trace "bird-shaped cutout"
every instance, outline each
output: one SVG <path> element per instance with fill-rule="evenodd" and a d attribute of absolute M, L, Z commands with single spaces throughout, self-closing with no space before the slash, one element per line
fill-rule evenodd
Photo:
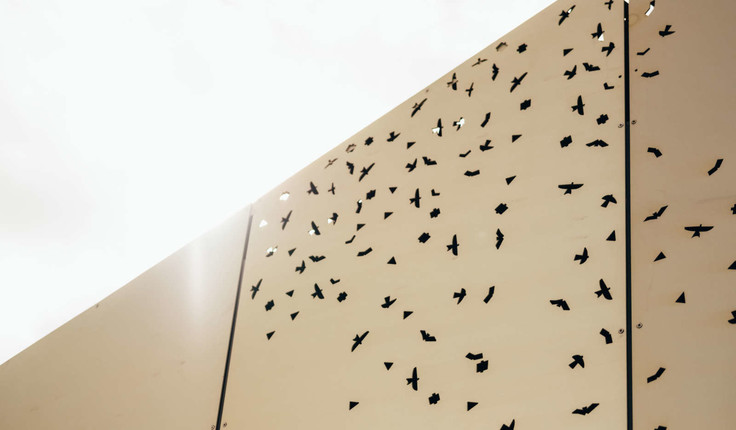
<path fill-rule="evenodd" d="M 346 164 L 349 174 L 353 175 L 354 173 L 354 164 L 350 162 L 346 162 Z"/>
<path fill-rule="evenodd" d="M 325 165 L 325 169 L 332 166 L 334 163 L 339 158 L 335 158 L 333 159 L 328 159 L 328 162 L 326 166 Z"/>
<path fill-rule="evenodd" d="M 428 400 L 430 405 L 433 405 L 438 403 L 440 399 L 440 395 L 437 393 L 433 393 L 433 394 L 429 396 Z"/>
<path fill-rule="evenodd" d="M 424 98 L 421 102 L 415 103 L 414 104 L 412 108 L 411 118 L 412 117 L 422 108 L 422 107 L 427 100 L 427 98 Z"/>
<path fill-rule="evenodd" d="M 565 190 L 565 193 L 562 195 L 571 194 L 572 194 L 572 191 L 580 188 L 585 184 L 576 184 L 573 182 L 569 183 L 571 184 L 564 184 L 558 185 L 558 188 Z"/>
<path fill-rule="evenodd" d="M 340 279 L 329 278 L 331 279 L 329 280 L 332 285 L 334 285 L 340 282 Z"/>
<path fill-rule="evenodd" d="M 283 231 L 290 220 L 291 215 L 293 211 L 290 210 L 288 214 L 284 217 L 281 218 L 282 229 Z"/>
<path fill-rule="evenodd" d="M 615 86 L 610 85 L 606 82 L 604 82 L 604 90 L 610 90 L 615 88 Z"/>
<path fill-rule="evenodd" d="M 602 328 L 600 332 L 600 334 L 604 337 L 606 345 L 607 344 L 611 344 L 613 341 L 611 334 L 604 328 Z"/>
<path fill-rule="evenodd" d="M 551 304 L 560 308 L 564 311 L 568 311 L 571 309 L 565 299 L 556 299 L 554 300 L 550 300 L 550 304 Z"/>
<path fill-rule="evenodd" d="M 424 232 L 419 236 L 418 241 L 421 243 L 425 243 L 429 240 L 431 236 L 426 232 Z"/>
<path fill-rule="evenodd" d="M 715 164 L 714 167 L 709 170 L 708 173 L 709 176 L 713 175 L 722 165 L 723 163 L 723 159 L 718 159 Z"/>
<path fill-rule="evenodd" d="M 570 15 L 570 14 L 575 7 L 575 5 L 574 5 L 569 8 L 570 9 L 564 10 L 559 14 L 560 18 L 558 22 L 558 26 L 562 24 Z"/>
<path fill-rule="evenodd" d="M 583 65 L 586 72 L 600 71 L 600 67 L 586 62 L 585 63 L 584 61 Z"/>
<path fill-rule="evenodd" d="M 522 82 L 528 73 L 529 72 L 524 73 L 518 77 L 514 77 L 512 81 L 512 85 L 509 92 L 513 92 Z"/>
<path fill-rule="evenodd" d="M 407 144 L 406 148 L 408 149 L 412 147 L 416 142 L 414 141 L 408 141 Z"/>
<path fill-rule="evenodd" d="M 309 256 L 309 259 L 313 262 L 319 262 L 325 259 L 327 257 L 323 256 Z"/>
<path fill-rule="evenodd" d="M 515 426 L 515 420 L 512 420 L 512 421 L 509 425 L 503 424 L 500 429 L 501 430 L 514 430 Z"/>
<path fill-rule="evenodd" d="M 324 299 L 323 291 L 315 282 L 314 287 L 314 292 L 311 294 L 312 298 L 317 298 L 321 300 Z"/>
<path fill-rule="evenodd" d="M 305 261 L 303 260 L 302 259 L 301 265 L 296 267 L 295 271 L 299 272 L 301 274 L 303 273 L 306 267 Z"/>
<path fill-rule="evenodd" d="M 599 403 L 591 403 L 590 405 L 582 407 L 582 408 L 575 409 L 572 413 L 573 414 L 585 415 L 590 414 L 598 405 L 599 407 Z"/>
<path fill-rule="evenodd" d="M 586 246 L 581 254 L 576 254 L 574 257 L 574 261 L 579 261 L 581 265 L 585 263 L 588 259 L 589 257 L 587 249 L 587 247 Z"/>
<path fill-rule="evenodd" d="M 462 287 L 460 292 L 454 292 L 453 294 L 453 298 L 456 299 L 457 299 L 457 304 L 459 305 L 463 300 L 466 296 L 466 290 L 463 288 Z"/>
<path fill-rule="evenodd" d="M 507 43 L 502 41 L 498 44 L 497 45 L 495 48 L 497 52 L 501 51 L 507 47 L 508 46 Z"/>
<path fill-rule="evenodd" d="M 321 233 L 319 229 L 319 228 L 314 221 L 311 221 L 311 229 L 309 232 L 310 236 L 311 235 L 319 236 Z"/>
<path fill-rule="evenodd" d="M 259 280 L 256 284 L 256 285 L 251 286 L 251 297 L 253 300 L 258 292 L 259 292 L 261 284 L 263 279 L 259 279 Z"/>
<path fill-rule="evenodd" d="M 458 256 L 458 249 L 459 245 L 457 241 L 457 235 L 453 235 L 452 241 L 451 244 L 447 245 L 447 251 L 451 251 L 454 256 Z"/>
<path fill-rule="evenodd" d="M 456 131 L 460 129 L 465 124 L 465 120 L 463 116 L 456 121 L 453 121 L 453 126 L 457 127 L 456 128 Z"/>
<path fill-rule="evenodd" d="M 678 303 L 684 304 L 686 303 L 685 294 L 683 291 L 678 297 L 675 302 Z"/>
<path fill-rule="evenodd" d="M 473 91 L 473 87 L 474 83 L 471 83 L 470 87 L 464 90 L 468 93 L 468 97 L 471 97 Z"/>
<path fill-rule="evenodd" d="M 431 195 L 434 197 L 441 195 L 440 194 L 439 192 L 435 191 L 434 187 L 432 190 L 431 188 Z"/>
<path fill-rule="evenodd" d="M 367 137 L 364 142 L 365 147 L 366 146 L 370 146 L 373 142 L 374 141 L 373 137 Z"/>
<path fill-rule="evenodd" d="M 606 142 L 600 139 L 596 139 L 586 144 L 587 147 L 607 147 L 608 145 Z"/>
<path fill-rule="evenodd" d="M 429 157 L 423 156 L 422 158 L 424 163 L 426 166 L 430 166 L 437 165 L 437 161 L 430 159 Z"/>
<path fill-rule="evenodd" d="M 606 57 L 609 56 L 614 49 L 615 48 L 615 44 L 612 42 L 610 42 L 608 46 L 605 46 L 601 48 L 601 51 L 606 53 Z"/>
<path fill-rule="evenodd" d="M 505 178 L 505 183 L 506 181 L 507 185 L 510 185 L 516 177 L 515 175 L 510 177 Z"/>
<path fill-rule="evenodd" d="M 392 256 L 390 259 L 391 260 L 388 260 L 387 264 L 392 265 L 396 265 L 397 263 L 395 257 Z"/>
<path fill-rule="evenodd" d="M 410 204 L 413 204 L 416 208 L 420 208 L 420 202 L 421 198 L 419 189 L 418 188 L 415 190 L 414 197 L 412 198 L 410 198 Z"/>
<path fill-rule="evenodd" d="M 307 192 L 307 194 L 312 194 L 317 195 L 319 194 L 318 190 L 316 186 L 313 182 L 310 181 L 309 188 Z"/>
<path fill-rule="evenodd" d="M 476 62 L 471 65 L 471 67 L 475 67 L 475 66 L 479 65 L 484 62 L 488 60 L 486 59 L 484 59 L 478 58 Z"/>
<path fill-rule="evenodd" d="M 416 168 L 418 159 L 416 157 L 413 162 L 409 163 L 407 163 L 405 167 L 407 168 L 409 173 L 413 172 Z"/>
<path fill-rule="evenodd" d="M 363 178 L 369 174 L 370 170 L 374 167 L 375 163 L 372 163 L 370 166 L 362 168 L 361 171 L 360 177 L 359 178 L 359 182 L 362 181 Z"/>
<path fill-rule="evenodd" d="M 428 342 L 434 342 L 436 341 L 436 337 L 431 335 L 427 332 L 424 330 L 420 330 L 420 333 L 423 341 Z"/>
<path fill-rule="evenodd" d="M 457 86 L 458 82 L 456 75 L 456 73 L 453 73 L 451 80 L 448 83 L 447 81 L 447 86 L 453 89 L 453 90 L 457 90 Z"/>
<path fill-rule="evenodd" d="M 479 148 L 482 152 L 484 152 L 493 148 L 494 147 L 490 145 L 491 141 L 489 138 L 488 140 L 486 140 L 484 144 L 480 145 Z"/>
<path fill-rule="evenodd" d="M 665 371 L 666 369 L 662 367 L 660 367 L 654 374 L 648 377 L 647 378 L 647 383 L 650 383 L 660 378 Z"/>
<path fill-rule="evenodd" d="M 661 37 L 665 37 L 675 33 L 675 31 L 670 30 L 672 27 L 672 25 L 667 24 L 664 29 L 664 30 L 659 31 L 658 33 Z"/>
<path fill-rule="evenodd" d="M 501 229 L 497 229 L 496 236 L 496 243 L 495 245 L 496 249 L 499 249 L 504 240 L 504 234 L 499 230 Z"/>
<path fill-rule="evenodd" d="M 585 366 L 584 359 L 582 355 L 577 354 L 572 356 L 573 361 L 569 364 L 569 368 L 573 369 L 578 366 L 582 368 L 586 367 Z"/>
<path fill-rule="evenodd" d="M 603 39 L 604 29 L 603 31 L 601 23 L 598 23 L 597 26 L 596 30 L 592 33 L 591 34 L 593 39 L 597 39 L 602 41 Z"/>
<path fill-rule="evenodd" d="M 353 143 L 352 143 L 348 145 L 347 146 L 345 150 L 348 153 L 352 153 L 355 149 L 358 146 Z"/>
<path fill-rule="evenodd" d="M 608 8 L 608 10 L 611 10 L 611 8 L 613 4 L 614 0 L 609 0 L 604 3 L 604 6 L 605 4 Z"/>
<path fill-rule="evenodd" d="M 614 203 L 612 204 L 617 204 L 617 202 L 615 198 L 612 194 L 607 194 L 609 195 L 604 195 L 602 198 L 603 202 L 601 206 L 605 208 L 606 206 L 607 208 L 609 204 Z"/>
<path fill-rule="evenodd" d="M 649 147 L 647 150 L 648 153 L 652 153 L 656 158 L 658 158 L 662 156 L 662 152 L 657 148 L 653 147 Z"/>
<path fill-rule="evenodd" d="M 468 150 L 467 152 L 459 154 L 459 157 L 464 158 L 468 156 L 471 152 L 471 150 Z"/>
<path fill-rule="evenodd" d="M 474 408 L 474 407 L 478 405 L 478 402 L 467 401 L 467 411 L 469 411 Z"/>
<path fill-rule="evenodd" d="M 484 119 L 480 125 L 482 128 L 486 126 L 490 120 L 491 114 L 489 111 L 485 116 Z"/>
<path fill-rule="evenodd" d="M 683 228 L 687 231 L 693 232 L 692 238 L 697 237 L 701 237 L 701 233 L 709 231 L 713 229 L 713 226 L 704 226 L 701 224 L 697 226 L 688 226 Z"/>
<path fill-rule="evenodd" d="M 290 290 L 285 293 L 285 294 L 290 297 L 293 297 L 294 291 L 295 290 Z"/>
<path fill-rule="evenodd" d="M 512 143 L 518 140 L 522 135 L 520 134 L 516 134 L 512 135 Z"/>
<path fill-rule="evenodd" d="M 635 53 L 639 56 L 643 56 L 647 54 L 650 50 L 651 48 L 648 47 L 646 50 Z"/>
<path fill-rule="evenodd" d="M 382 304 L 381 305 L 382 308 L 387 309 L 391 307 L 396 301 L 397 300 L 396 298 L 392 299 L 391 298 L 390 296 L 386 296 L 384 299 L 384 303 Z"/>
<path fill-rule="evenodd" d="M 568 146 L 572 143 L 572 139 L 571 135 L 569 135 L 560 140 L 560 145 L 563 149 L 564 148 Z"/>
<path fill-rule="evenodd" d="M 508 208 L 507 204 L 501 203 L 495 208 L 495 212 L 500 215 L 504 213 Z"/>
<path fill-rule="evenodd" d="M 732 311 L 731 310 L 732 318 L 727 321 L 731 324 L 736 324 L 736 310 Z"/>
<path fill-rule="evenodd" d="M 470 360 L 479 360 L 483 358 L 483 353 L 474 353 L 468 352 L 465 357 Z"/>
<path fill-rule="evenodd" d="M 563 76 L 567 76 L 567 80 L 569 80 L 573 78 L 576 74 L 577 66 L 576 64 L 571 70 L 566 70 L 563 75 Z"/>
<path fill-rule="evenodd" d="M 360 344 L 361 346 L 363 342 L 369 333 L 369 331 L 366 331 L 361 335 L 356 334 L 355 338 L 353 340 L 353 344 L 351 350 L 351 352 L 355 351 L 355 350 Z"/>
<path fill-rule="evenodd" d="M 572 112 L 577 112 L 580 116 L 584 115 L 584 104 L 581 95 L 579 95 L 577 99 L 577 101 L 575 105 L 571 106 Z"/>
<path fill-rule="evenodd" d="M 436 127 L 432 128 L 432 132 L 437 135 L 437 136 L 442 137 L 442 131 L 443 127 L 442 124 L 441 119 L 440 117 L 437 121 L 437 123 Z"/>
<path fill-rule="evenodd" d="M 495 290 L 495 286 L 490 286 L 489 289 L 488 293 L 484 299 L 482 300 L 487 304 L 491 300 L 494 294 Z"/>
<path fill-rule="evenodd" d="M 356 237 L 356 235 L 353 235 L 350 240 L 345 241 L 345 244 L 351 244 L 354 240 Z"/>
<path fill-rule="evenodd" d="M 292 256 L 296 249 L 297 248 L 293 248 L 287 251 L 290 257 L 291 256 Z"/>
<path fill-rule="evenodd" d="M 412 372 L 412 376 L 410 378 L 406 378 L 408 386 L 409 384 L 414 391 L 418 391 L 418 384 L 419 378 L 417 374 L 417 369 L 418 368 L 414 367 Z"/>
<path fill-rule="evenodd" d="M 265 308 L 266 311 L 270 311 L 275 305 L 274 301 L 272 300 L 271 300 L 266 303 Z"/>
<path fill-rule="evenodd" d="M 644 222 L 658 219 L 662 216 L 666 209 L 667 209 L 668 205 L 664 205 L 666 206 L 663 206 L 652 214 L 653 215 L 647 216 L 644 220 Z"/>
<path fill-rule="evenodd" d="M 607 300 L 612 300 L 612 296 L 610 292 L 610 288 L 606 285 L 603 279 L 599 279 L 599 290 L 595 291 L 595 293 L 598 298 L 602 297 Z"/>

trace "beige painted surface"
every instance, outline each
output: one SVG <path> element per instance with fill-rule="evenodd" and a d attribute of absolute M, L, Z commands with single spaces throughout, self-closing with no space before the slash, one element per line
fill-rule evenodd
<path fill-rule="evenodd" d="M 129 284 L 0 366 L 0 429 L 195 429 L 208 430 L 215 426 L 236 291 L 240 272 L 249 212 L 246 208 L 144 273 Z"/>
<path fill-rule="evenodd" d="M 634 329 L 634 429 L 650 430 L 662 425 L 670 429 L 734 429 L 736 425 L 736 327 L 728 322 L 736 308 L 736 270 L 727 269 L 736 259 L 736 214 L 731 213 L 736 202 L 736 147 L 733 141 L 736 130 L 736 89 L 733 76 L 736 63 L 733 22 L 736 17 L 736 6 L 733 2 L 710 0 L 691 2 L 683 0 L 658 1 L 651 16 L 644 16 L 650 1 L 631 0 L 631 115 L 636 124 L 632 126 L 632 244 L 634 324 L 641 323 L 643 328 Z M 712 230 L 695 237 L 684 226 L 713 226 Z M 667 208 L 658 220 L 642 221 L 665 204 Z M 711 175 L 707 173 L 718 159 L 724 159 L 721 168 Z M 660 367 L 666 369 L 659 379 L 646 383 Z M 659 158 L 646 151 L 650 147 L 658 148 L 662 154 Z M 668 24 L 674 33 L 663 37 L 659 34 Z M 659 71 L 659 76 L 644 78 L 641 73 Z M 685 304 L 675 303 L 684 291 Z M 661 251 L 667 258 L 653 262 Z"/>
<path fill-rule="evenodd" d="M 626 387 L 625 328 L 624 155 L 623 52 L 622 8 L 607 10 L 603 2 L 579 2 L 568 19 L 558 26 L 559 12 L 573 4 L 557 2 L 502 39 L 508 47 L 496 51 L 496 42 L 345 142 L 256 202 L 236 331 L 224 416 L 228 429 L 475 429 L 498 428 L 515 420 L 517 428 L 623 429 L 626 421 Z M 482 353 L 489 369 L 477 374 L 475 361 L 464 358 L 469 353 Z M 613 299 L 596 298 L 600 278 L 610 287 Z M 580 94 L 586 103 L 583 117 L 571 110 Z M 585 368 L 569 368 L 573 354 L 584 355 Z M 557 186 L 573 182 L 585 185 L 567 195 Z M 574 410 L 595 403 L 600 405 L 587 416 L 573 414 Z M 406 383 L 416 366 L 419 380 L 416 392 Z M 351 352 L 354 336 L 369 331 L 363 343 Z M 586 247 L 590 257 L 584 265 L 573 260 Z M 569 312 L 549 304 L 555 299 L 567 300 Z M 510 93 L 512 79 L 527 72 L 524 81 Z M 455 234 L 459 245 L 457 257 L 447 250 Z M 431 132 L 440 117 L 444 126 L 442 138 Z M 618 202 L 602 208 L 602 196 L 612 194 Z M 419 209 L 409 202 L 418 188 L 421 197 Z M 422 342 L 421 329 L 436 337 L 436 342 Z M 464 288 L 467 295 L 459 305 L 452 295 Z M 607 58 L 601 48 L 614 41 L 615 50 Z M 605 41 L 591 37 L 601 22 Z M 577 65 L 577 75 L 568 81 L 563 73 Z M 585 146 L 598 138 L 608 143 L 607 147 Z M 559 141 L 570 134 L 574 142 L 564 149 Z M 496 230 L 502 231 L 505 241 L 496 249 Z M 609 330 L 613 342 L 606 345 L 601 329 Z M 380 307 L 386 296 L 397 300 L 388 308 Z M 600 67 L 599 71 L 585 72 L 583 62 Z M 493 210 L 502 202 L 509 207 L 502 215 Z M 441 396 L 436 406 L 428 403 L 433 392 Z M 312 298 L 317 283 L 325 299 Z M 596 118 L 607 113 L 609 121 L 598 126 Z M 480 147 L 488 138 L 493 149 L 481 152 Z M 488 303 L 483 301 L 492 285 L 496 291 Z M 413 118 L 411 107 L 427 99 Z M 519 104 L 531 98 L 531 108 L 522 111 Z M 492 81 L 492 64 L 500 68 L 496 80 Z M 431 236 L 424 245 L 417 240 L 425 232 Z M 321 234 L 309 235 L 314 220 Z M 452 125 L 462 117 L 466 122 L 459 130 Z M 489 110 L 492 114 L 486 127 L 480 125 Z M 457 90 L 448 85 L 456 72 Z M 307 194 L 312 181 L 319 193 Z M 361 169 L 373 166 L 361 181 Z M 435 219 L 429 216 L 435 207 L 441 211 Z M 261 283 L 253 299 L 249 289 Z M 605 240 L 615 229 L 617 241 Z M 414 172 L 404 166 L 417 160 Z M 291 214 L 284 230 L 280 220 Z M 467 412 L 467 401 L 479 404 Z M 392 131 L 401 135 L 387 142 Z M 438 162 L 427 166 L 422 157 Z M 303 274 L 294 270 L 304 262 Z M 464 172 L 480 170 L 471 178 Z M 334 212 L 338 222 L 327 222 Z M 517 177 L 508 186 L 505 177 Z M 326 258 L 315 263 L 309 256 Z M 349 411 L 351 400 L 360 403 Z M 604 81 L 615 87 L 605 91 Z M 279 247 L 270 257 L 266 250 Z M 355 165 L 351 175 L 346 162 Z"/>

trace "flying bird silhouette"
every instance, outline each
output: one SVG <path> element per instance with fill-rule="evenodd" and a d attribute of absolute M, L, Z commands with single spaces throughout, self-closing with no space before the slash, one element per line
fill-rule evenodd
<path fill-rule="evenodd" d="M 531 99 L 526 99 L 528 100 L 524 100 L 520 105 L 520 110 L 524 110 L 528 109 L 531 105 Z"/>
<path fill-rule="evenodd" d="M 428 166 L 437 165 L 437 161 L 431 159 L 425 156 L 422 156 L 423 161 L 426 166 Z"/>
<path fill-rule="evenodd" d="M 596 122 L 598 125 L 605 124 L 608 120 L 609 118 L 607 114 L 601 114 L 596 120 Z"/>
<path fill-rule="evenodd" d="M 492 81 L 496 81 L 495 80 L 499 72 L 499 69 L 495 63 L 492 66 L 492 76 L 491 74 Z"/>
<path fill-rule="evenodd" d="M 382 308 L 387 309 L 396 302 L 397 299 L 395 298 L 393 299 L 392 300 L 390 296 L 386 296 L 384 299 L 384 303 L 382 304 L 381 305 Z"/>
<path fill-rule="evenodd" d="M 305 262 L 303 259 L 301 265 L 296 267 L 295 271 L 300 273 L 301 274 L 303 273 L 306 267 Z"/>
<path fill-rule="evenodd" d="M 607 344 L 609 344 L 613 342 L 611 334 L 604 328 L 602 330 L 601 328 L 600 334 L 604 337 L 606 345 Z"/>
<path fill-rule="evenodd" d="M 593 65 L 586 62 L 584 62 L 583 65 L 586 72 L 600 71 L 600 67 L 598 66 Z"/>
<path fill-rule="evenodd" d="M 460 292 L 454 292 L 453 294 L 453 298 L 456 299 L 457 299 L 457 304 L 459 305 L 465 297 L 466 295 L 466 290 L 463 288 L 462 287 Z"/>
<path fill-rule="evenodd" d="M 471 150 L 468 150 L 467 152 L 459 154 L 459 157 L 464 158 L 468 156 L 471 152 Z"/>
<path fill-rule="evenodd" d="M 606 142 L 600 139 L 596 139 L 596 140 L 590 142 L 585 145 L 588 147 L 607 147 L 608 145 Z"/>
<path fill-rule="evenodd" d="M 576 74 L 577 65 L 575 65 L 570 71 L 566 70 L 563 75 L 566 76 L 567 76 L 567 80 L 569 80 L 573 78 Z"/>
<path fill-rule="evenodd" d="M 659 71 L 657 70 L 653 71 L 655 72 L 643 72 L 641 76 L 645 78 L 649 78 L 654 77 L 659 75 Z"/>
<path fill-rule="evenodd" d="M 437 135 L 437 136 L 442 137 L 442 131 L 443 127 L 442 125 L 441 118 L 438 118 L 437 122 L 437 126 L 434 128 L 432 128 L 432 132 Z"/>
<path fill-rule="evenodd" d="M 353 344 L 351 350 L 352 353 L 360 344 L 361 346 L 366 337 L 369 333 L 369 331 L 366 331 L 361 335 L 356 334 L 355 338 L 353 340 Z"/>
<path fill-rule="evenodd" d="M 411 385 L 412 389 L 415 391 L 419 390 L 418 389 L 418 384 L 419 378 L 417 375 L 417 369 L 415 366 L 412 372 L 412 376 L 410 378 L 406 378 L 407 382 L 407 385 Z"/>
<path fill-rule="evenodd" d="M 464 90 L 468 93 L 468 96 L 471 97 L 473 91 L 473 87 L 474 83 L 471 83 L 470 87 Z"/>
<path fill-rule="evenodd" d="M 448 83 L 447 81 L 447 86 L 452 88 L 453 90 L 457 90 L 457 86 L 458 82 L 456 75 L 456 73 L 453 73 L 452 78 Z"/>
<path fill-rule="evenodd" d="M 485 116 L 483 121 L 480 125 L 481 127 L 485 127 L 489 121 L 490 119 L 491 114 L 489 111 Z"/>
<path fill-rule="evenodd" d="M 700 237 L 702 232 L 706 232 L 712 230 L 714 226 L 704 226 L 701 224 L 698 226 L 690 226 L 683 228 L 687 231 L 690 231 L 694 234 L 690 237 Z"/>
<path fill-rule="evenodd" d="M 314 293 L 311 294 L 312 298 L 319 298 L 320 300 L 324 299 L 323 291 L 315 282 L 314 287 Z"/>
<path fill-rule="evenodd" d="M 500 430 L 514 430 L 515 424 L 515 420 L 511 420 L 513 421 L 507 426 L 506 424 L 503 424 Z"/>
<path fill-rule="evenodd" d="M 361 173 L 359 178 L 359 182 L 367 175 L 368 175 L 370 171 L 373 167 L 375 164 L 376 163 L 372 163 L 371 165 L 367 167 L 363 167 L 361 170 Z"/>
<path fill-rule="evenodd" d="M 732 311 L 731 310 L 732 318 L 727 321 L 731 324 L 736 324 L 736 310 Z"/>
<path fill-rule="evenodd" d="M 647 54 L 650 50 L 651 48 L 648 47 L 646 50 L 638 52 L 637 53 L 638 56 L 643 56 Z"/>
<path fill-rule="evenodd" d="M 514 77 L 512 81 L 512 85 L 510 89 L 510 92 L 512 92 L 521 84 L 523 80 L 526 76 L 528 72 L 526 72 L 521 75 L 522 76 L 516 77 Z"/>
<path fill-rule="evenodd" d="M 418 241 L 421 243 L 425 243 L 428 241 L 431 236 L 426 232 L 424 232 L 419 236 Z"/>
<path fill-rule="evenodd" d="M 456 131 L 460 129 L 465 123 L 465 119 L 462 117 L 455 121 L 453 122 L 453 126 L 457 127 L 456 128 Z"/>
<path fill-rule="evenodd" d="M 596 31 L 592 33 L 591 34 L 593 39 L 597 39 L 602 40 L 602 37 L 604 33 L 601 23 L 598 23 L 597 26 Z"/>
<path fill-rule="evenodd" d="M 612 194 L 607 194 L 609 195 L 604 195 L 602 198 L 603 202 L 601 206 L 604 207 L 608 207 L 608 206 L 610 203 L 617 204 L 617 202 L 615 198 Z"/>
<path fill-rule="evenodd" d="M 347 163 L 346 161 L 346 165 L 350 174 L 353 175 L 354 173 L 354 164 L 348 161 Z"/>
<path fill-rule="evenodd" d="M 412 117 L 421 109 L 423 105 L 427 100 L 427 98 L 424 98 L 421 102 L 413 104 L 411 116 Z"/>
<path fill-rule="evenodd" d="M 423 341 L 428 342 L 434 342 L 436 341 L 436 337 L 431 335 L 427 332 L 424 330 L 420 330 L 420 333 Z"/>
<path fill-rule="evenodd" d="M 436 404 L 439 402 L 440 398 L 439 394 L 437 393 L 433 393 L 428 399 L 430 405 Z"/>
<path fill-rule="evenodd" d="M 667 36 L 675 33 L 675 31 L 671 31 L 670 28 L 671 30 L 672 25 L 667 24 L 664 29 L 664 30 L 659 31 L 658 33 L 661 37 L 665 37 Z"/>
<path fill-rule="evenodd" d="M 564 148 L 568 146 L 572 143 L 572 139 L 571 135 L 569 135 L 565 137 L 560 141 L 560 145 L 563 149 Z"/>
<path fill-rule="evenodd" d="M 580 188 L 585 184 L 576 184 L 573 182 L 569 183 L 571 184 L 564 184 L 558 185 L 558 188 L 565 190 L 565 194 L 564 192 L 563 195 L 568 194 L 572 194 L 572 190 L 575 190 Z"/>
<path fill-rule="evenodd" d="M 290 220 L 290 217 L 292 213 L 291 209 L 288 214 L 284 217 L 281 218 L 282 229 L 283 231 Z"/>
<path fill-rule="evenodd" d="M 476 373 L 482 373 L 487 370 L 488 370 L 489 362 L 488 360 L 483 360 L 476 363 Z"/>
<path fill-rule="evenodd" d="M 452 243 L 448 245 L 447 246 L 447 251 L 452 251 L 452 254 L 456 256 L 458 255 L 458 249 L 459 245 L 457 241 L 457 236 L 453 234 Z"/>
<path fill-rule="evenodd" d="M 587 247 L 585 247 L 582 253 L 583 254 L 576 254 L 574 257 L 574 261 L 580 261 L 580 263 L 578 264 L 583 264 L 587 261 L 589 257 L 587 249 Z"/>
<path fill-rule="evenodd" d="M 603 279 L 599 279 L 599 285 L 600 289 L 594 292 L 599 299 L 602 295 L 606 300 L 612 300 L 612 296 L 610 292 L 610 288 L 606 285 Z"/>
<path fill-rule="evenodd" d="M 260 278 L 256 285 L 253 285 L 251 288 L 251 293 L 252 293 L 251 297 L 253 300 L 258 292 L 259 292 L 262 281 Z"/>
<path fill-rule="evenodd" d="M 578 365 L 582 368 L 586 367 L 585 366 L 584 360 L 582 355 L 577 354 L 572 356 L 573 361 L 569 365 L 570 368 L 574 369 Z"/>
<path fill-rule="evenodd" d="M 343 291 L 344 292 L 339 293 L 338 298 L 337 296 L 337 301 L 340 302 L 344 301 L 347 297 L 347 293 Z"/>
<path fill-rule="evenodd" d="M 372 247 L 370 247 L 366 249 L 366 250 L 358 252 L 357 255 L 359 257 L 361 257 L 367 255 L 372 252 Z"/>
<path fill-rule="evenodd" d="M 413 204 L 416 208 L 420 208 L 420 201 L 421 199 L 419 190 L 418 187 L 415 191 L 414 197 L 412 198 L 410 198 L 410 204 Z"/>
<path fill-rule="evenodd" d="M 488 140 L 486 140 L 484 144 L 480 145 L 479 148 L 482 152 L 484 152 L 493 148 L 494 147 L 490 145 L 491 141 L 489 138 Z"/>
<path fill-rule="evenodd" d="M 469 177 L 473 177 L 476 176 L 480 174 L 480 170 L 471 171 L 467 170 L 466 171 L 464 175 Z"/>
<path fill-rule="evenodd" d="M 309 259 L 313 262 L 319 262 L 325 259 L 327 257 L 323 256 L 309 256 Z"/>
<path fill-rule="evenodd" d="M 665 205 L 651 215 L 646 217 L 644 220 L 644 222 L 651 220 L 655 220 L 660 218 L 668 207 L 668 205 Z"/>
<path fill-rule="evenodd" d="M 479 360 L 483 358 L 483 353 L 479 353 L 477 354 L 469 352 L 470 353 L 467 353 L 465 357 L 470 360 Z"/>
<path fill-rule="evenodd" d="M 504 213 L 508 208 L 507 204 L 501 203 L 495 208 L 495 212 L 500 215 Z"/>
<path fill-rule="evenodd" d="M 573 112 L 578 112 L 579 115 L 584 115 L 584 104 L 581 96 L 579 95 L 577 99 L 577 103 L 575 105 L 571 106 Z"/>
<path fill-rule="evenodd" d="M 615 44 L 612 42 L 610 42 L 608 46 L 605 46 L 601 48 L 601 51 L 606 53 L 606 56 L 609 56 L 614 49 L 615 48 Z"/>
<path fill-rule="evenodd" d="M 597 403 L 591 403 L 589 406 L 585 406 L 581 408 L 576 409 L 571 413 L 573 414 L 586 415 L 592 412 L 599 404 Z"/>
<path fill-rule="evenodd" d="M 270 311 L 275 305 L 275 304 L 273 300 L 270 300 L 270 301 L 266 303 L 265 308 L 266 311 Z"/>
<path fill-rule="evenodd" d="M 313 194 L 318 195 L 319 193 L 317 188 L 314 183 L 310 181 L 310 187 L 308 191 L 307 190 L 307 194 Z"/>
<path fill-rule="evenodd" d="M 471 67 L 473 67 L 479 65 L 484 62 L 488 60 L 486 59 L 482 59 L 479 57 L 476 62 L 471 65 Z"/>
<path fill-rule="evenodd" d="M 417 167 L 417 163 L 418 159 L 416 157 L 415 160 L 411 163 L 407 163 L 405 167 L 407 168 L 409 173 L 411 173 Z"/>
<path fill-rule="evenodd" d="M 563 299 L 558 299 L 554 300 L 550 300 L 550 304 L 554 305 L 561 308 L 561 309 L 565 311 L 569 311 L 571 309 L 570 308 L 567 302 Z"/>
<path fill-rule="evenodd" d="M 496 249 L 499 249 L 504 240 L 504 234 L 499 230 L 501 229 L 497 229 L 496 236 L 496 243 L 495 245 Z"/>
<path fill-rule="evenodd" d="M 574 5 L 569 8 L 570 9 L 564 10 L 559 14 L 560 18 L 558 22 L 558 26 L 562 24 L 570 15 L 570 14 L 575 7 L 575 5 Z"/>
<path fill-rule="evenodd" d="M 312 235 L 314 235 L 318 236 L 321 234 L 319 228 L 315 223 L 314 221 L 311 221 L 311 230 L 308 232 Z"/>

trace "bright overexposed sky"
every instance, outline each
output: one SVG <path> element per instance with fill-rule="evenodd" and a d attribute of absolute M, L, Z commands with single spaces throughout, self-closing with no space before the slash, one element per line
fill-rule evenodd
<path fill-rule="evenodd" d="M 356 2 L 331 0 L 246 1 L 242 0 L 0 0 L 0 360 L 1 364 L 275 186 L 548 5 L 552 0 L 421 0 Z"/>

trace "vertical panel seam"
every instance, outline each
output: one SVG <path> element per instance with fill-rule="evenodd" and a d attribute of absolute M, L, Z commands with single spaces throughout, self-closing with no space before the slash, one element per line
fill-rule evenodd
<path fill-rule="evenodd" d="M 627 430 L 633 430 L 633 354 L 632 347 L 633 343 L 632 305 L 631 228 L 631 168 L 630 163 L 631 155 L 630 128 L 631 124 L 630 111 L 630 84 L 629 61 L 630 57 L 629 36 L 629 5 L 628 0 L 623 2 L 624 48 L 624 99 L 625 121 L 625 158 L 624 162 L 625 176 L 625 235 L 626 261 L 625 265 L 626 277 L 626 374 L 627 396 Z"/>

